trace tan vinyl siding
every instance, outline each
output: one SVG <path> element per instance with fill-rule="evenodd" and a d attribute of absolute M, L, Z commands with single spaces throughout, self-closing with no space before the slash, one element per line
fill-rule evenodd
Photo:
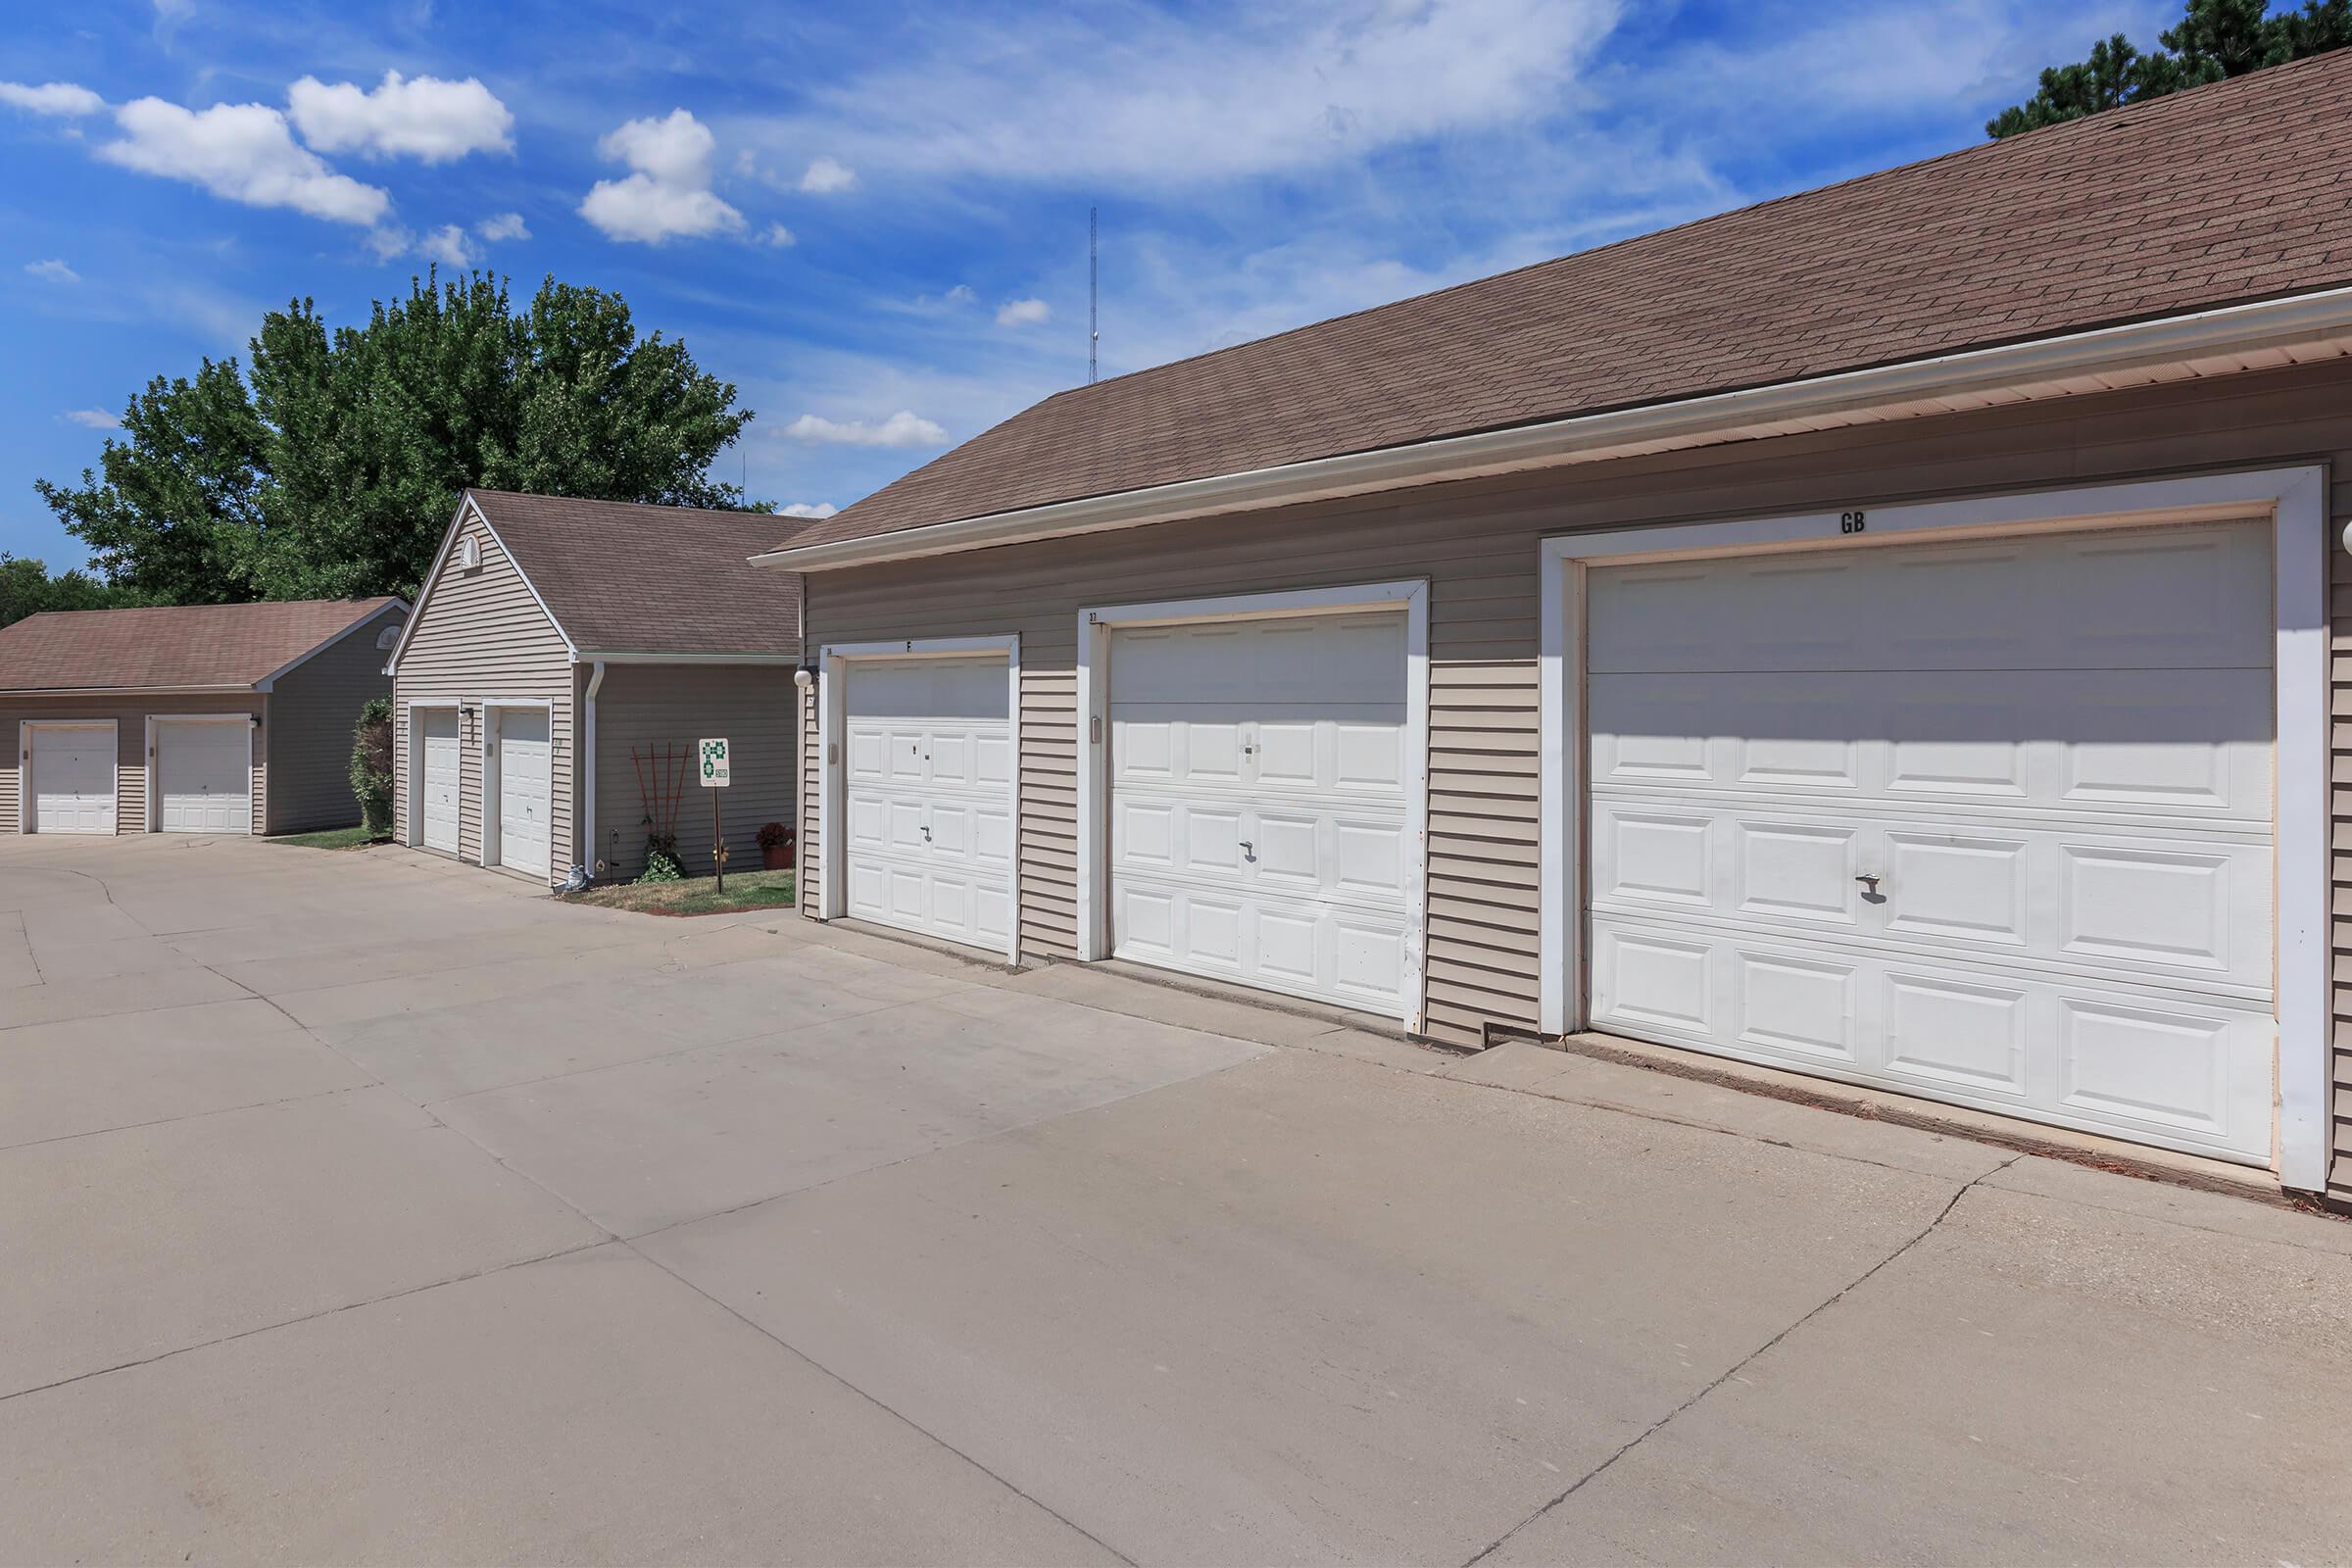
<path fill-rule="evenodd" d="M 400 626 L 406 612 L 394 605 L 276 680 L 270 695 L 271 731 L 268 760 L 270 783 L 268 832 L 283 834 L 356 824 L 361 814 L 349 782 L 353 733 L 360 710 L 369 699 L 390 695 L 391 683 L 382 671 L 389 653 L 376 645 L 382 631 Z"/>
<path fill-rule="evenodd" d="M 791 822 L 798 794 L 799 741 L 792 669 L 780 666 L 608 665 L 597 708 L 598 820 L 590 855 L 608 859 L 607 878 L 625 879 L 643 871 L 646 794 L 632 750 L 643 756 L 666 744 L 690 761 L 698 740 L 721 735 L 729 740 L 733 783 L 723 792 L 704 791 L 688 768 L 680 794 L 677 829 L 682 862 L 691 874 L 709 875 L 712 866 L 710 794 L 719 793 L 732 871 L 759 869 L 758 829 L 768 820 Z"/>
<path fill-rule="evenodd" d="M 2245 466 L 2329 462 L 2337 524 L 2352 511 L 2352 368 L 2336 365 L 2285 369 L 1475 481 L 810 575 L 806 615 L 808 643 L 1016 632 L 1022 638 L 1020 899 L 1025 956 L 1073 957 L 1075 866 L 1075 615 L 1085 606 L 1424 577 L 1431 583 L 1428 1035 L 1450 1043 L 1475 1044 L 1489 1023 L 1533 1030 L 1537 1000 L 1536 929 L 1538 541 L 1548 533 L 1827 510 Z M 2338 1184 L 2352 1197 L 2352 573 L 2334 553 L 2336 750 L 2334 759 L 2337 930 Z M 802 815 L 812 872 L 817 791 L 812 774 Z"/>
<path fill-rule="evenodd" d="M 574 827 L 575 736 L 572 669 L 569 649 L 492 532 L 468 514 L 459 538 L 469 531 L 481 541 L 482 565 L 471 573 L 462 569 L 458 538 L 438 564 L 436 580 L 424 592 L 395 678 L 396 815 L 402 842 L 410 842 L 411 705 L 516 698 L 547 699 L 551 708 L 551 878 L 559 881 L 577 857 Z M 478 864 L 481 855 L 482 760 L 479 711 L 466 713 L 461 734 L 460 858 Z"/>
<path fill-rule="evenodd" d="M 117 833 L 146 832 L 148 793 L 147 718 L 151 715 L 253 713 L 267 716 L 268 698 L 255 692 L 231 692 L 174 695 L 133 694 L 99 697 L 30 697 L 0 695 L 0 733 L 6 737 L 0 771 L 0 831 L 23 832 L 23 759 L 20 747 L 24 721 L 114 721 L 117 729 Z M 267 723 L 255 730 L 251 784 L 254 833 L 263 832 L 269 808 L 266 757 L 270 737 Z"/>

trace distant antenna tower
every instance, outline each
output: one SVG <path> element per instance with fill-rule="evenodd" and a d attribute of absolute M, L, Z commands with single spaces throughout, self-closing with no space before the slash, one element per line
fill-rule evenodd
<path fill-rule="evenodd" d="M 1090 206 L 1089 220 L 1089 362 L 1088 384 L 1097 382 L 1099 370 L 1099 274 L 1098 209 Z"/>

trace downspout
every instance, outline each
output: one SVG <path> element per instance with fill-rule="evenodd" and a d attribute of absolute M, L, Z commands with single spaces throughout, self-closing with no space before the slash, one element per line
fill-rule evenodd
<path fill-rule="evenodd" d="M 583 885 L 604 870 L 603 861 L 592 859 L 597 818 L 597 698 L 607 672 L 607 662 L 601 659 L 593 662 L 583 703 L 581 758 L 583 808 L 583 820 L 576 826 L 575 835 L 578 858 L 571 879 Z"/>

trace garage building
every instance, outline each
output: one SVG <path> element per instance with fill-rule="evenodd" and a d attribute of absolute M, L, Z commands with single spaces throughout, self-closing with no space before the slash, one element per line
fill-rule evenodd
<path fill-rule="evenodd" d="M 0 629 L 0 722 L 12 744 L 0 760 L 0 831 L 63 834 L 164 832 L 275 834 L 345 826 L 360 816 L 348 778 L 354 727 L 364 703 L 390 691 L 380 663 L 407 615 L 405 601 L 380 598 L 39 613 Z"/>
<path fill-rule="evenodd" d="M 792 821 L 797 796 L 797 742 L 791 675 L 799 657 L 797 579 L 753 569 L 746 557 L 771 541 L 779 523 L 763 514 L 468 490 L 462 499 L 418 599 L 416 615 L 388 663 L 394 691 L 397 829 L 406 844 L 555 885 L 579 866 L 602 881 L 640 873 L 655 796 L 675 791 L 686 753 L 707 736 L 730 740 L 733 781 L 722 801 L 730 866 L 742 870 L 760 863 L 755 836 L 765 821 Z M 686 870 L 707 876 L 712 863 L 709 796 L 685 777 L 677 836 Z"/>
<path fill-rule="evenodd" d="M 2338 52 L 1060 393 L 777 547 L 763 563 L 805 576 L 810 658 L 802 845 L 806 912 L 897 925 L 1020 961 L 1112 959 L 1365 1012 L 1450 1045 L 1597 1031 L 2268 1169 L 2286 1187 L 2352 1199 L 2352 996 L 2329 977 L 2351 964 L 2352 557 L 2331 544 L 2352 508 L 2352 252 L 2337 221 L 2352 152 L 2352 51 Z"/>

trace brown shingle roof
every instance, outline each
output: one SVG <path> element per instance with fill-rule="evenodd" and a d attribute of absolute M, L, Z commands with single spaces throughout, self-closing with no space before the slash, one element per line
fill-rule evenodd
<path fill-rule="evenodd" d="M 387 598 L 42 612 L 0 629 L 0 691 L 81 689 L 131 690 L 178 687 L 250 687 L 395 602 Z"/>
<path fill-rule="evenodd" d="M 781 528 L 778 518 L 760 514 L 551 497 L 476 489 L 468 492 L 576 648 L 589 651 L 677 654 L 771 654 L 797 657 L 800 651 L 800 578 L 753 567 L 747 558 L 770 547 Z"/>
<path fill-rule="evenodd" d="M 2352 48 L 1705 220 L 1053 396 L 825 520 L 794 532 L 790 545 L 822 544 L 965 517 L 2015 342 L 2352 282 Z"/>

